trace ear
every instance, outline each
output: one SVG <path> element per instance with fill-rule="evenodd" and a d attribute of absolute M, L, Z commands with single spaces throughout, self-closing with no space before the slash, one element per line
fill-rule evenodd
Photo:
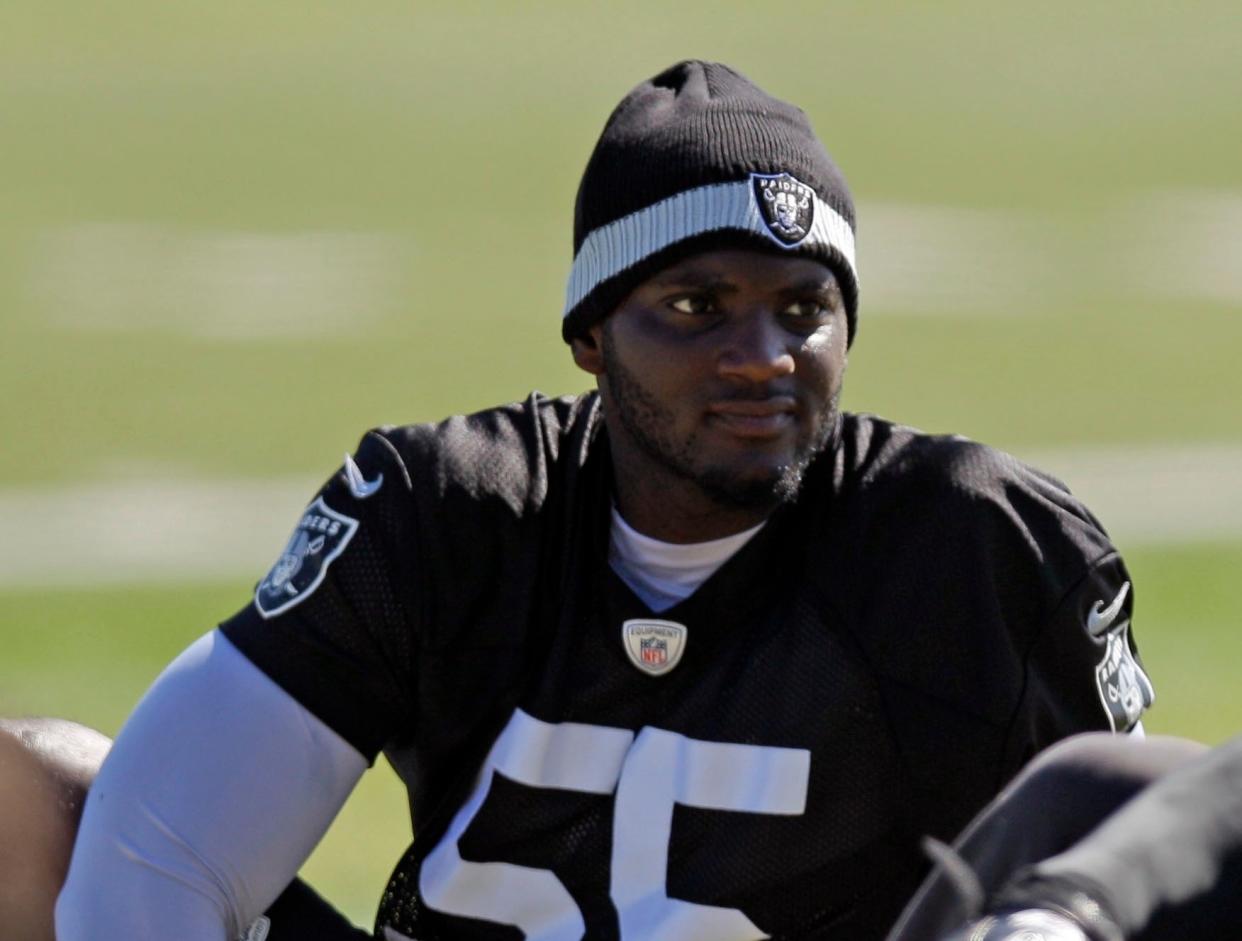
<path fill-rule="evenodd" d="M 603 322 L 593 325 L 587 333 L 575 338 L 571 341 L 571 350 L 575 364 L 584 371 L 592 375 L 599 376 L 604 373 L 604 366 L 602 348 Z"/>

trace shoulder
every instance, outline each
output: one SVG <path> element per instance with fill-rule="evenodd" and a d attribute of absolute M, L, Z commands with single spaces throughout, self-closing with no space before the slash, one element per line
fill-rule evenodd
<path fill-rule="evenodd" d="M 598 399 L 595 394 L 549 398 L 535 391 L 527 399 L 466 415 L 453 416 L 437 423 L 381 427 L 368 433 L 359 449 L 360 466 L 365 451 L 384 452 L 399 463 L 411 488 L 441 499 L 457 497 L 495 498 L 519 514 L 541 504 L 561 465 L 582 465 L 599 425 Z"/>
<path fill-rule="evenodd" d="M 852 602 L 860 639 L 884 674 L 998 724 L 1009 721 L 1023 686 L 1028 655 L 1038 638 L 1050 636 L 1060 651 L 1078 644 L 1061 662 L 1096 663 L 1101 657 L 1083 627 L 1096 600 L 1116 598 L 1128 579 L 1124 565 L 1101 525 L 1063 483 L 1000 450 L 956 435 L 932 435 L 866 415 L 844 415 L 838 461 L 834 538 L 828 547 Z M 1075 694 L 1090 700 L 1079 711 L 1100 720 L 1089 668 L 1074 676 Z M 1054 682 L 1060 696 L 1071 680 Z"/>
<path fill-rule="evenodd" d="M 974 538 L 985 532 L 1008 531 L 1038 555 L 1057 544 L 1070 544 L 1086 557 L 1099 558 L 1113 550 L 1101 523 L 1063 482 L 1003 451 L 959 435 L 931 434 L 870 415 L 844 415 L 841 442 L 844 484 L 854 491 L 863 513 L 897 512 L 917 529 L 920 522 L 946 537 Z"/>
<path fill-rule="evenodd" d="M 373 585 L 376 572 L 391 577 L 396 594 L 410 590 L 412 572 L 422 573 L 418 583 L 425 588 L 437 579 L 443 584 L 460 585 L 467 573 L 486 572 L 485 562 L 496 562 L 515 545 L 529 545 L 532 528 L 544 518 L 542 511 L 576 435 L 589 445 L 595 397 L 548 399 L 536 393 L 525 401 L 433 424 L 380 427 L 367 432 L 302 513 L 280 558 L 256 591 L 256 607 L 265 619 L 299 606 L 327 578 L 343 592 Z"/>
<path fill-rule="evenodd" d="M 897 624 L 913 610 L 962 645 L 995 644 L 998 616 L 1018 647 L 1024 647 L 1070 597 L 1090 583 L 1092 573 L 1106 572 L 1110 582 L 1126 577 L 1120 558 L 1103 527 L 1063 483 L 1002 451 L 959 436 L 931 435 L 865 415 L 849 415 L 844 418 L 838 461 L 840 467 L 832 551 L 871 612 Z"/>
<path fill-rule="evenodd" d="M 868 414 L 846 413 L 842 425 L 842 448 L 846 452 L 850 472 L 863 481 L 888 485 L 940 488 L 965 494 L 992 492 L 1007 483 L 1027 484 L 1068 494 L 1068 488 L 1054 478 L 1032 468 L 1006 452 L 957 434 L 932 434 Z"/>

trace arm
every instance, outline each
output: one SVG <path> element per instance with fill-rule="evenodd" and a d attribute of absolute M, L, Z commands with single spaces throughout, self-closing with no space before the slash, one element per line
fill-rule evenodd
<path fill-rule="evenodd" d="M 1099 730 L 1143 735 L 1140 722 L 1143 711 L 1154 703 L 1155 692 L 1140 660 L 1131 627 L 1135 592 L 1127 566 L 1098 522 L 1078 501 L 1051 481 L 1029 471 L 1023 490 L 1013 500 L 1038 551 L 1036 572 L 1057 573 L 1049 584 L 1056 587 L 1058 599 L 1036 632 L 1026 641 L 1024 694 L 1011 726 L 1010 756 L 1016 768 L 1030 759 L 1029 744 L 1038 750 L 1078 732 Z"/>
<path fill-rule="evenodd" d="M 404 613 L 418 604 L 412 599 L 409 477 L 395 449 L 378 434 L 367 434 L 358 452 L 301 513 L 289 541 L 248 607 L 186 651 L 153 685 L 121 732 L 90 793 L 68 880 L 56 912 L 60 940 L 164 937 L 231 941 L 277 897 L 322 835 L 364 769 L 388 740 L 412 722 L 410 666 L 414 626 Z"/>
<path fill-rule="evenodd" d="M 231 941 L 278 897 L 328 826 L 367 765 L 366 759 L 255 667 L 217 631 L 194 643 L 157 681 L 123 729 L 89 794 L 67 882 L 55 908 L 59 941 L 132 937 L 175 937 L 189 941 Z"/>

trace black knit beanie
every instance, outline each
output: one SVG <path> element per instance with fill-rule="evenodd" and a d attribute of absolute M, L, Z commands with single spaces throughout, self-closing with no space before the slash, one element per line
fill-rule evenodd
<path fill-rule="evenodd" d="M 569 342 L 613 311 L 636 285 L 684 256 L 703 250 L 740 245 L 816 258 L 834 269 L 845 298 L 851 343 L 856 331 L 858 283 L 854 259 L 854 206 L 844 179 L 800 109 L 771 96 L 726 65 L 687 60 L 673 66 L 633 89 L 613 111 L 589 160 L 577 194 L 574 224 L 574 260 L 568 283 L 562 335 Z"/>

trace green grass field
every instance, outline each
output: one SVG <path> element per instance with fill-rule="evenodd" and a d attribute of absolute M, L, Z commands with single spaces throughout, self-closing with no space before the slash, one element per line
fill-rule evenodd
<path fill-rule="evenodd" d="M 124 10 L 17 0 L 0 17 L 0 496 L 136 478 L 325 476 L 367 426 L 432 418 L 523 396 L 533 386 L 554 394 L 584 388 L 557 336 L 579 170 L 609 109 L 635 82 L 683 56 L 721 58 L 805 109 L 851 181 L 860 212 L 861 328 L 847 380 L 847 406 L 986 440 L 1017 452 L 1114 446 L 1242 445 L 1242 382 L 1235 364 L 1242 347 L 1242 150 L 1234 4 L 1052 3 L 1036 8 L 968 1 L 897 6 L 845 3 L 571 5 L 218 3 L 206 8 L 139 1 Z M 96 585 L 88 573 L 64 572 L 43 589 L 0 579 L 0 714 L 63 714 L 114 732 L 154 674 L 187 642 L 244 603 L 253 579 Z M 1150 540 L 1123 548 L 1136 578 L 1137 632 L 1159 696 L 1147 726 L 1217 742 L 1242 726 L 1235 671 L 1242 660 L 1242 531 L 1208 543 Z M 403 799 L 389 770 L 370 774 L 306 872 L 360 922 L 368 920 L 387 872 L 408 838 Z M 1222 511 L 1242 499 L 1242 468 L 1233 489 L 1219 495 Z"/>

